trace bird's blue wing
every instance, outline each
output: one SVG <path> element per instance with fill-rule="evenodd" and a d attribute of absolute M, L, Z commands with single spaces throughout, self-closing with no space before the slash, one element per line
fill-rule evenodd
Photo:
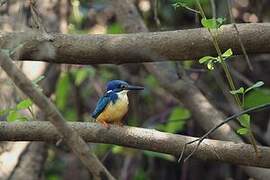
<path fill-rule="evenodd" d="M 101 97 L 97 103 L 96 107 L 93 113 L 91 114 L 93 118 L 97 118 L 99 115 L 105 108 L 110 101 L 110 97 L 108 95 L 104 95 L 106 96 Z"/>

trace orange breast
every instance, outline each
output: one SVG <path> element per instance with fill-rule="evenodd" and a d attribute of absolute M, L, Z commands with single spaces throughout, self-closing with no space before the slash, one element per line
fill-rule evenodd
<path fill-rule="evenodd" d="M 125 94 L 119 94 L 118 97 L 117 101 L 114 103 L 110 102 L 106 107 L 102 113 L 98 116 L 96 120 L 100 122 L 108 122 L 106 123 L 120 122 L 127 112 L 128 110 L 128 100 L 126 92 Z"/>

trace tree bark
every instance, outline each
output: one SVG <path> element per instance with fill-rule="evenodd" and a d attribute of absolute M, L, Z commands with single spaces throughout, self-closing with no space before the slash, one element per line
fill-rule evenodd
<path fill-rule="evenodd" d="M 184 145 L 184 144 L 195 139 L 194 137 L 173 134 L 162 132 L 155 130 L 127 126 L 121 127 L 113 125 L 108 129 L 96 123 L 89 123 L 73 122 L 68 124 L 74 131 L 78 132 L 83 139 L 88 142 L 113 144 L 125 146 L 139 149 L 148 150 L 164 153 L 175 155 L 177 159 Z M 241 165 L 254 166 L 270 168 L 270 148 L 268 147 L 258 146 L 261 156 L 262 157 L 257 158 L 254 152 L 252 145 L 241 143 L 236 143 L 232 142 L 206 139 L 199 147 L 198 151 L 193 156 L 199 159 L 224 162 Z M 16 122 L 12 123 L 2 122 L 0 124 L 0 141 L 42 141 L 54 143 L 59 140 L 60 136 L 55 127 L 48 122 L 44 121 L 33 121 L 29 122 Z M 186 153 L 190 153 L 197 143 L 188 146 Z"/>
<path fill-rule="evenodd" d="M 79 64 L 104 64 L 109 63 L 113 64 L 134 63 L 164 61 L 195 60 L 206 55 L 210 55 L 217 56 L 211 41 L 211 37 L 205 28 L 199 28 L 195 29 L 190 29 L 174 31 L 143 33 L 112 35 L 78 35 L 56 34 L 50 34 L 54 37 L 52 42 L 43 41 L 42 34 L 33 31 L 23 32 L 1 33 L 0 40 L 0 48 L 13 48 L 20 44 L 25 43 L 17 58 L 13 59 L 39 61 L 44 61 L 52 63 Z M 248 54 L 266 53 L 270 52 L 270 23 L 251 23 L 249 24 L 237 24 L 240 34 L 240 36 Z M 218 41 L 223 52 L 231 47 L 235 55 L 243 54 L 235 31 L 232 25 L 224 25 L 218 32 Z M 130 32 L 134 32 L 137 28 L 133 28 Z M 139 32 L 143 31 L 138 26 Z"/>

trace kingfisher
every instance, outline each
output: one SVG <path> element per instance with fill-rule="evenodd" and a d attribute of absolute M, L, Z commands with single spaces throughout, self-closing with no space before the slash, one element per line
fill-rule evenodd
<path fill-rule="evenodd" d="M 102 123 L 105 127 L 109 128 L 109 124 L 107 123 L 111 123 L 116 124 L 122 126 L 122 120 L 128 111 L 128 106 L 129 102 L 127 94 L 128 91 L 137 90 L 143 90 L 144 88 L 145 87 L 129 85 L 127 82 L 120 80 L 112 80 L 107 83 L 107 89 L 105 93 L 98 101 L 95 109 L 93 113 L 91 114 L 93 118 L 95 118 L 97 122 Z"/>

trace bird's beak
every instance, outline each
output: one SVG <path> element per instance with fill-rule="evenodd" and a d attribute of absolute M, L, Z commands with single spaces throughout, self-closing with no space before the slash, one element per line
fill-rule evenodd
<path fill-rule="evenodd" d="M 143 90 L 144 88 L 145 87 L 138 86 L 128 85 L 127 88 L 127 90 Z"/>

